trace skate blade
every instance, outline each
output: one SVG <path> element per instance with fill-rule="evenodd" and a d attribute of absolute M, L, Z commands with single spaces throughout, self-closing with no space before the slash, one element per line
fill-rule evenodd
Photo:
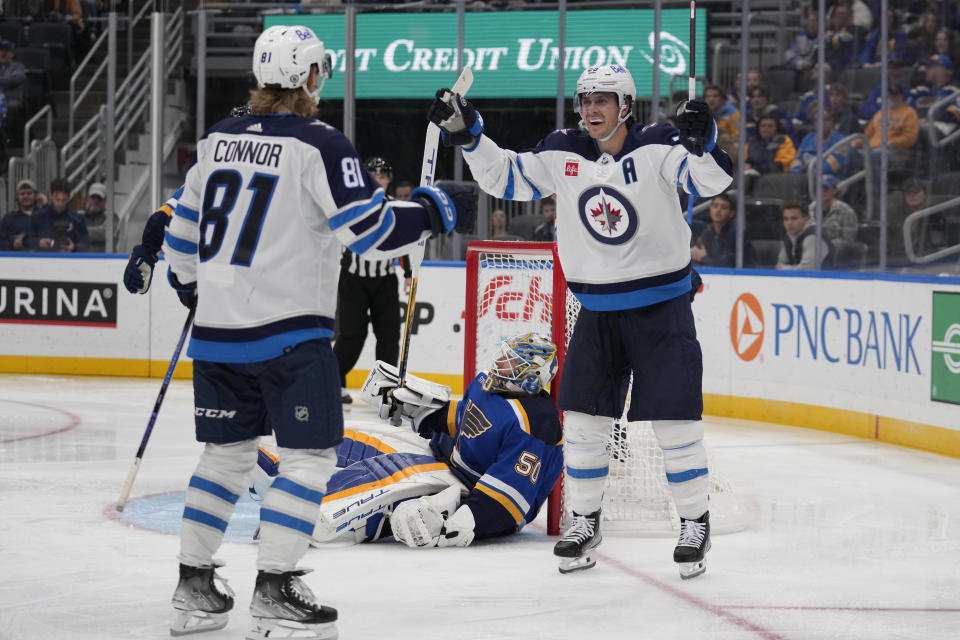
<path fill-rule="evenodd" d="M 681 579 L 685 580 L 694 578 L 704 573 L 705 571 L 705 560 L 700 560 L 702 561 L 687 563 L 678 563 Z"/>
<path fill-rule="evenodd" d="M 596 561 L 592 554 L 588 553 L 576 558 L 570 558 L 558 557 L 559 565 L 558 569 L 561 574 L 565 574 L 588 569 L 596 565 Z"/>
<path fill-rule="evenodd" d="M 246 640 L 277 640 L 281 639 L 302 640 L 336 640 L 340 637 L 335 623 L 305 624 L 293 621 L 270 618 L 261 618 L 253 617 L 250 629 L 245 636 Z"/>
<path fill-rule="evenodd" d="M 179 637 L 196 633 L 223 629 L 228 623 L 228 613 L 211 613 L 197 610 L 187 611 L 178 610 L 170 627 L 170 636 Z"/>

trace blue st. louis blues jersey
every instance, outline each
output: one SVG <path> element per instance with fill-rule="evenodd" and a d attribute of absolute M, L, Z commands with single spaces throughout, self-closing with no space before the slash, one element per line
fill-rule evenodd
<path fill-rule="evenodd" d="M 535 518 L 541 506 L 547 499 L 562 469 L 562 432 L 556 408 L 551 398 L 545 394 L 536 396 L 506 396 L 481 390 L 485 374 L 481 373 L 469 385 L 462 400 L 450 403 L 446 412 L 438 411 L 425 419 L 435 432 L 429 445 L 435 456 L 447 463 L 460 480 L 472 490 L 460 503 L 469 505 L 476 523 L 475 534 L 479 537 L 500 535 L 516 531 Z"/>
<path fill-rule="evenodd" d="M 645 127 L 638 124 L 630 128 L 622 150 L 615 156 L 602 153 L 585 131 L 571 129 L 552 132 L 533 150 L 521 153 L 503 149 L 483 134 L 474 147 L 462 149 L 475 179 L 486 192 L 505 199 L 532 200 L 556 193 L 559 256 L 570 290 L 586 308 L 596 311 L 619 310 L 647 306 L 690 292 L 690 232 L 677 198 L 677 186 L 696 196 L 708 196 L 724 191 L 732 181 L 732 163 L 726 153 L 711 141 L 702 157 L 691 154 L 680 144 L 678 131 L 666 122 Z"/>
<path fill-rule="evenodd" d="M 198 306 L 188 354 L 195 359 L 222 362 L 254 362 L 278 357 L 287 348 L 304 341 L 333 335 L 341 244 L 368 258 L 391 258 L 405 253 L 430 231 L 427 213 L 419 203 L 386 201 L 384 192 L 368 174 L 350 142 L 338 131 L 319 120 L 283 114 L 229 118 L 215 124 L 197 144 L 197 163 L 191 168 L 165 238 L 164 249 L 173 272 L 182 283 L 197 282 Z"/>

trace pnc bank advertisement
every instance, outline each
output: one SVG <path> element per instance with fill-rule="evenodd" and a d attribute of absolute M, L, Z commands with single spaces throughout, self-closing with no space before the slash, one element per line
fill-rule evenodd
<path fill-rule="evenodd" d="M 457 16 L 453 13 L 360 13 L 356 19 L 356 98 L 431 98 L 437 89 L 452 83 L 460 67 L 457 52 Z M 474 70 L 475 80 L 470 92 L 472 98 L 512 97 L 512 98 L 556 97 L 559 64 L 558 13 L 554 11 L 466 13 L 464 62 Z M 567 11 L 564 62 L 565 94 L 572 96 L 578 76 L 588 67 L 606 64 L 626 65 L 635 80 L 639 98 L 652 96 L 654 33 L 654 10 L 630 10 Z M 304 25 L 314 30 L 332 57 L 334 76 L 324 84 L 323 99 L 343 98 L 345 65 L 345 16 L 327 14 L 323 15 L 265 15 L 264 28 L 276 25 Z M 686 78 L 690 75 L 689 9 L 662 10 L 660 54 L 660 95 L 668 96 L 671 75 L 684 80 L 674 88 L 686 90 Z M 706 65 L 707 10 L 697 9 L 696 76 L 705 76 Z"/>

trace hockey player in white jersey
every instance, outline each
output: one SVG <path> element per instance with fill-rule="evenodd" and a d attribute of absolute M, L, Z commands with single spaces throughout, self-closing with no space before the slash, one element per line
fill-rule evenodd
<path fill-rule="evenodd" d="M 212 126 L 197 144 L 197 162 L 190 170 L 165 237 L 164 251 L 170 266 L 168 277 L 183 301 L 197 306 L 188 354 L 193 358 L 196 438 L 206 445 L 188 486 L 181 528 L 180 579 L 173 596 L 174 620 L 170 630 L 174 636 L 224 627 L 234 595 L 219 582 L 214 558 L 238 497 L 246 489 L 249 472 L 256 463 L 258 438 L 272 430 L 278 445 L 281 473 L 266 493 L 260 513 L 260 542 L 248 640 L 283 637 L 318 640 L 337 637 L 336 609 L 320 605 L 300 577 L 307 571 L 296 566 L 307 548 L 327 482 L 336 467 L 335 447 L 344 437 L 337 362 L 331 349 L 341 242 L 359 254 L 389 257 L 403 253 L 423 237 L 452 230 L 476 214 L 467 198 L 455 204 L 446 193 L 432 187 L 416 189 L 412 203 L 386 202 L 383 190 L 368 175 L 351 143 L 332 127 L 314 118 L 321 78 L 329 77 L 330 61 L 316 35 L 306 26 L 268 28 L 256 41 L 252 66 L 259 88 L 251 93 L 249 116 L 226 119 Z"/>
<path fill-rule="evenodd" d="M 681 518 L 681 536 L 673 554 L 683 579 L 702 574 L 709 545 L 708 474 L 702 424 L 702 358 L 691 311 L 692 272 L 689 253 L 690 233 L 679 204 L 677 186 L 696 196 L 709 196 L 723 191 L 732 181 L 731 159 L 716 145 L 717 129 L 706 103 L 688 100 L 677 107 L 677 128 L 665 123 L 644 126 L 633 123 L 631 113 L 637 91 L 629 71 L 619 64 L 587 68 L 578 79 L 573 110 L 583 118 L 580 129 L 558 130 L 548 135 L 533 150 L 519 153 L 501 148 L 483 133 L 483 119 L 468 101 L 444 88 L 437 92 L 427 117 L 441 127 L 446 144 L 460 145 L 474 177 L 486 192 L 505 199 L 532 200 L 557 193 L 558 253 L 569 287 L 583 306 L 570 341 L 559 393 L 559 408 L 564 410 L 566 479 L 575 519 L 554 550 L 563 573 L 594 566 L 593 550 L 600 542 L 600 506 L 609 464 L 608 440 L 615 417 L 621 416 L 629 375 L 634 375 L 628 420 L 650 420 L 663 452 L 668 483 Z"/>

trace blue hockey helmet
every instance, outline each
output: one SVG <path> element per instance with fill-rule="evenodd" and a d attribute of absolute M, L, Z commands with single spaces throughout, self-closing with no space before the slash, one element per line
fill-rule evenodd
<path fill-rule="evenodd" d="M 557 372 L 558 367 L 557 348 L 553 342 L 544 336 L 534 333 L 527 333 L 507 339 L 502 343 L 483 384 L 484 391 L 496 391 L 534 395 L 546 389 Z"/>

